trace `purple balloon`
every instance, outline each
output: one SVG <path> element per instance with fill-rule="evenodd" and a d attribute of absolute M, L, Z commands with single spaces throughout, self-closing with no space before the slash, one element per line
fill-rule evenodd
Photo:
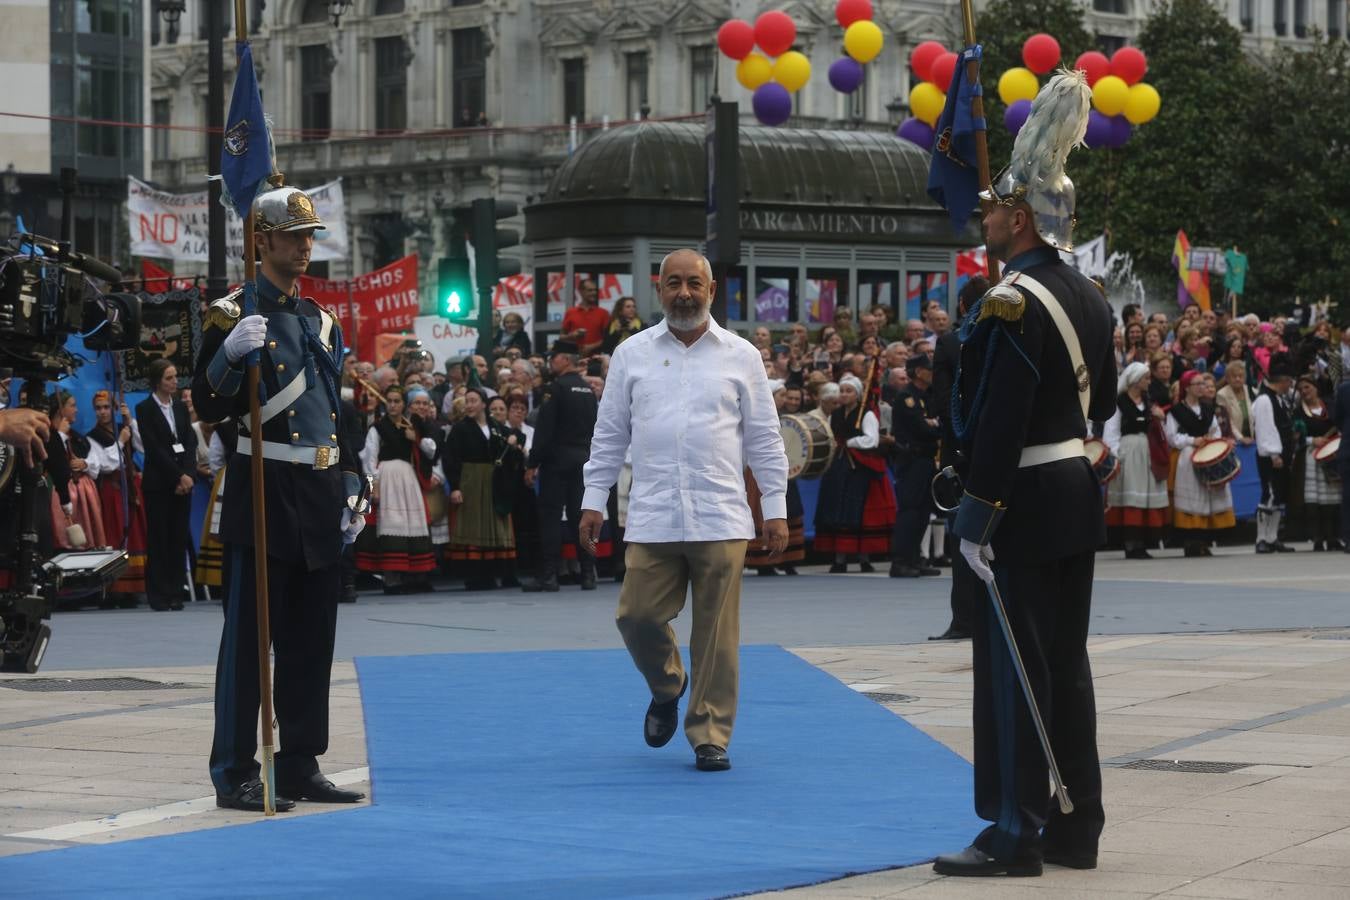
<path fill-rule="evenodd" d="M 861 85 L 864 79 L 864 71 L 863 66 L 851 57 L 845 57 L 837 60 L 829 66 L 828 75 L 829 84 L 837 91 L 843 93 L 852 93 Z"/>
<path fill-rule="evenodd" d="M 1132 135 L 1133 129 L 1131 125 L 1123 115 L 1116 115 L 1109 119 L 1111 131 L 1109 146 L 1117 148 L 1123 146 Z"/>
<path fill-rule="evenodd" d="M 792 98 L 788 90 L 782 85 L 775 82 L 769 82 L 762 85 L 753 92 L 752 103 L 753 110 L 758 122 L 768 126 L 777 126 L 787 122 L 792 112 Z"/>
<path fill-rule="evenodd" d="M 934 129 L 922 120 L 915 118 L 910 118 L 902 122 L 896 133 L 898 137 L 909 141 L 917 145 L 926 151 L 932 151 L 935 135 Z"/>
<path fill-rule="evenodd" d="M 1112 128 L 1111 119 L 1094 109 L 1090 111 L 1085 140 L 1088 147 L 1093 149 L 1111 147 Z"/>
<path fill-rule="evenodd" d="M 1018 133 L 1028 117 L 1031 107 L 1031 101 L 1026 99 L 1020 99 L 1009 105 L 1005 110 L 1003 121 L 1008 131 L 1014 135 Z"/>

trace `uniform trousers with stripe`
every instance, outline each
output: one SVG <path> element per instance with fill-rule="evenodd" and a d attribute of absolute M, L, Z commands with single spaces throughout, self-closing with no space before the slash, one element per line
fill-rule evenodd
<path fill-rule="evenodd" d="M 997 559 L 992 565 L 1015 638 L 1064 781 L 1076 809 L 1065 817 L 1051 798 L 1048 767 L 997 618 L 988 597 L 975 605 L 973 634 L 975 807 L 978 815 L 992 824 L 977 837 L 975 846 L 1003 861 L 1041 856 L 1044 845 L 1075 855 L 1095 855 L 1104 820 L 1096 736 L 1095 698 L 1086 646 L 1095 556 L 1091 551 L 1047 562 L 1011 565 Z"/>
<path fill-rule="evenodd" d="M 692 586 L 692 625 L 690 643 L 690 688 L 683 729 L 692 748 L 707 744 L 728 748 L 733 730 L 738 700 L 740 590 L 747 540 L 629 543 L 626 552 L 626 574 L 620 594 L 616 623 L 631 657 L 657 703 L 677 698 L 686 677 L 674 631 L 669 624 L 683 609 Z"/>
<path fill-rule="evenodd" d="M 279 728 L 276 774 L 279 785 L 297 782 L 319 772 L 317 757 L 327 751 L 329 732 L 329 690 L 341 577 L 341 563 L 310 571 L 303 564 L 268 556 L 269 624 L 274 656 L 273 687 L 274 709 Z M 223 603 L 225 619 L 216 667 L 214 736 L 210 758 L 211 779 L 218 793 L 227 794 L 259 775 L 260 767 L 255 758 L 258 743 L 260 702 L 254 552 L 252 546 L 225 544 L 226 590 Z"/>

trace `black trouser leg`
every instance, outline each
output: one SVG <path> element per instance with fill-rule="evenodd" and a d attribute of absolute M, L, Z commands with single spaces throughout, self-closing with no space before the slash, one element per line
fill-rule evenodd
<path fill-rule="evenodd" d="M 898 562 L 919 565 L 922 555 L 920 545 L 929 520 L 930 504 L 928 492 L 932 476 L 932 461 L 924 457 L 903 462 L 897 468 L 895 481 L 897 512 L 893 543 L 893 558 Z"/>
<path fill-rule="evenodd" d="M 994 566 L 1012 629 L 1065 783 L 1069 786 L 1076 811 L 1069 817 L 1052 811 L 1046 761 L 998 622 L 989 602 L 978 604 L 974 631 L 975 724 L 975 789 L 977 814 L 992 823 L 975 841 L 979 849 L 1005 860 L 1041 854 L 1041 827 L 1047 827 L 1047 839 L 1081 853 L 1094 853 L 1104 820 L 1101 802 L 1101 779 L 1095 739 L 1095 703 L 1086 649 L 1094 555 L 1089 553 L 1038 565 L 1011 566 L 996 562 Z"/>
<path fill-rule="evenodd" d="M 302 566 L 284 566 L 281 579 L 270 578 L 270 566 L 277 562 L 269 558 L 269 583 L 284 582 L 282 590 L 269 596 L 275 663 L 274 693 L 279 732 L 279 750 L 276 756 L 277 781 L 280 785 L 298 781 L 319 771 L 317 758 L 326 752 L 329 738 L 329 694 L 341 572 L 339 565 L 307 572 Z"/>
<path fill-rule="evenodd" d="M 562 538 L 562 514 L 565 503 L 563 473 L 558 469 L 551 467 L 541 467 L 539 471 L 538 528 L 541 558 L 539 567 L 542 577 L 557 573 L 561 556 Z"/>
<path fill-rule="evenodd" d="M 584 485 L 583 468 L 579 466 L 563 470 L 564 498 L 567 520 L 574 527 L 579 527 L 582 510 L 581 506 L 584 495 Z M 581 543 L 578 532 L 577 547 L 577 557 L 581 573 L 584 577 L 588 572 L 592 579 L 595 574 L 595 556 Z"/>
<path fill-rule="evenodd" d="M 185 571 L 191 501 L 190 495 L 181 495 L 170 492 L 145 491 L 147 536 L 146 585 L 147 600 L 152 608 L 164 608 L 181 602 L 185 581 Z"/>
<path fill-rule="evenodd" d="M 1341 483 L 1340 524 L 1341 540 L 1350 548 L 1350 456 L 1342 456 L 1338 461 Z"/>

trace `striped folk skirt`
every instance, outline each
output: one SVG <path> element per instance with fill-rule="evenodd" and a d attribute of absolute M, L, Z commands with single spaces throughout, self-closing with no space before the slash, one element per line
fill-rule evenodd
<path fill-rule="evenodd" d="M 1121 438 L 1119 449 L 1120 472 L 1107 486 L 1106 524 L 1113 529 L 1119 529 L 1121 539 L 1135 541 L 1157 540 L 1171 519 L 1167 481 L 1154 478 L 1150 462 L 1150 454 L 1147 434 L 1128 434 Z"/>
<path fill-rule="evenodd" d="M 887 471 L 878 472 L 854 460 L 850 452 L 839 453 L 822 479 L 815 519 L 814 549 L 821 552 L 845 554 L 889 554 L 897 509 L 892 481 Z"/>
<path fill-rule="evenodd" d="M 452 510 L 448 558 L 467 561 L 513 559 L 516 555 L 511 515 L 498 515 L 494 509 L 492 488 L 494 465 L 490 463 L 464 463 L 457 488 L 463 496 L 463 502 Z"/>
<path fill-rule="evenodd" d="M 202 518 L 201 533 L 194 573 L 195 583 L 217 587 L 222 585 L 223 545 L 218 539 L 222 506 L 220 502 L 224 486 L 226 467 L 222 467 L 217 473 L 211 485 L 208 498 Z"/>
<path fill-rule="evenodd" d="M 1173 524 L 1176 529 L 1195 531 L 1211 531 L 1234 527 L 1236 523 L 1230 485 L 1225 484 L 1215 488 L 1200 481 L 1191 463 L 1193 447 L 1172 451 Z"/>
<path fill-rule="evenodd" d="M 787 481 L 787 521 L 789 532 L 787 548 L 780 556 L 772 558 L 764 543 L 764 527 L 761 506 L 762 495 L 750 470 L 746 468 L 744 472 L 748 503 L 753 517 L 755 529 L 755 539 L 748 545 L 744 565 L 751 568 L 777 565 L 788 565 L 805 559 L 804 513 L 800 493 L 794 480 Z"/>
<path fill-rule="evenodd" d="M 101 500 L 95 481 L 87 475 L 77 475 L 70 480 L 68 489 L 72 508 L 71 522 L 80 526 L 84 533 L 85 543 L 80 547 L 73 546 L 67 536 L 64 512 L 61 508 L 59 497 L 54 487 L 51 491 L 52 523 L 54 546 L 63 551 L 109 546 L 104 526 Z"/>
<path fill-rule="evenodd" d="M 423 573 L 435 570 L 436 563 L 427 522 L 427 510 L 421 487 L 411 463 L 401 460 L 380 461 L 378 477 L 378 497 L 365 528 L 356 543 L 356 561 L 358 569 L 369 572 Z"/>
<path fill-rule="evenodd" d="M 145 575 L 147 532 L 144 503 L 140 488 L 141 482 L 140 472 L 128 472 L 128 493 L 125 519 L 120 477 L 117 472 L 102 474 L 98 480 L 98 489 L 102 512 L 106 540 L 111 547 L 127 549 L 128 565 L 108 591 L 113 594 L 140 594 L 145 592 Z"/>

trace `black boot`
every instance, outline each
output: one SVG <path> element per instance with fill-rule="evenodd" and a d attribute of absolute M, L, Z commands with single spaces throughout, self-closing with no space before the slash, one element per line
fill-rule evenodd
<path fill-rule="evenodd" d="M 541 565 L 542 572 L 539 578 L 522 585 L 522 591 L 531 593 L 538 592 L 556 592 L 560 590 L 557 574 L 556 564 L 552 565 Z"/>
<path fill-rule="evenodd" d="M 582 590 L 595 590 L 597 585 L 596 578 L 596 568 L 595 557 L 585 553 L 579 555 L 579 561 L 581 570 L 580 575 L 580 586 Z"/>

